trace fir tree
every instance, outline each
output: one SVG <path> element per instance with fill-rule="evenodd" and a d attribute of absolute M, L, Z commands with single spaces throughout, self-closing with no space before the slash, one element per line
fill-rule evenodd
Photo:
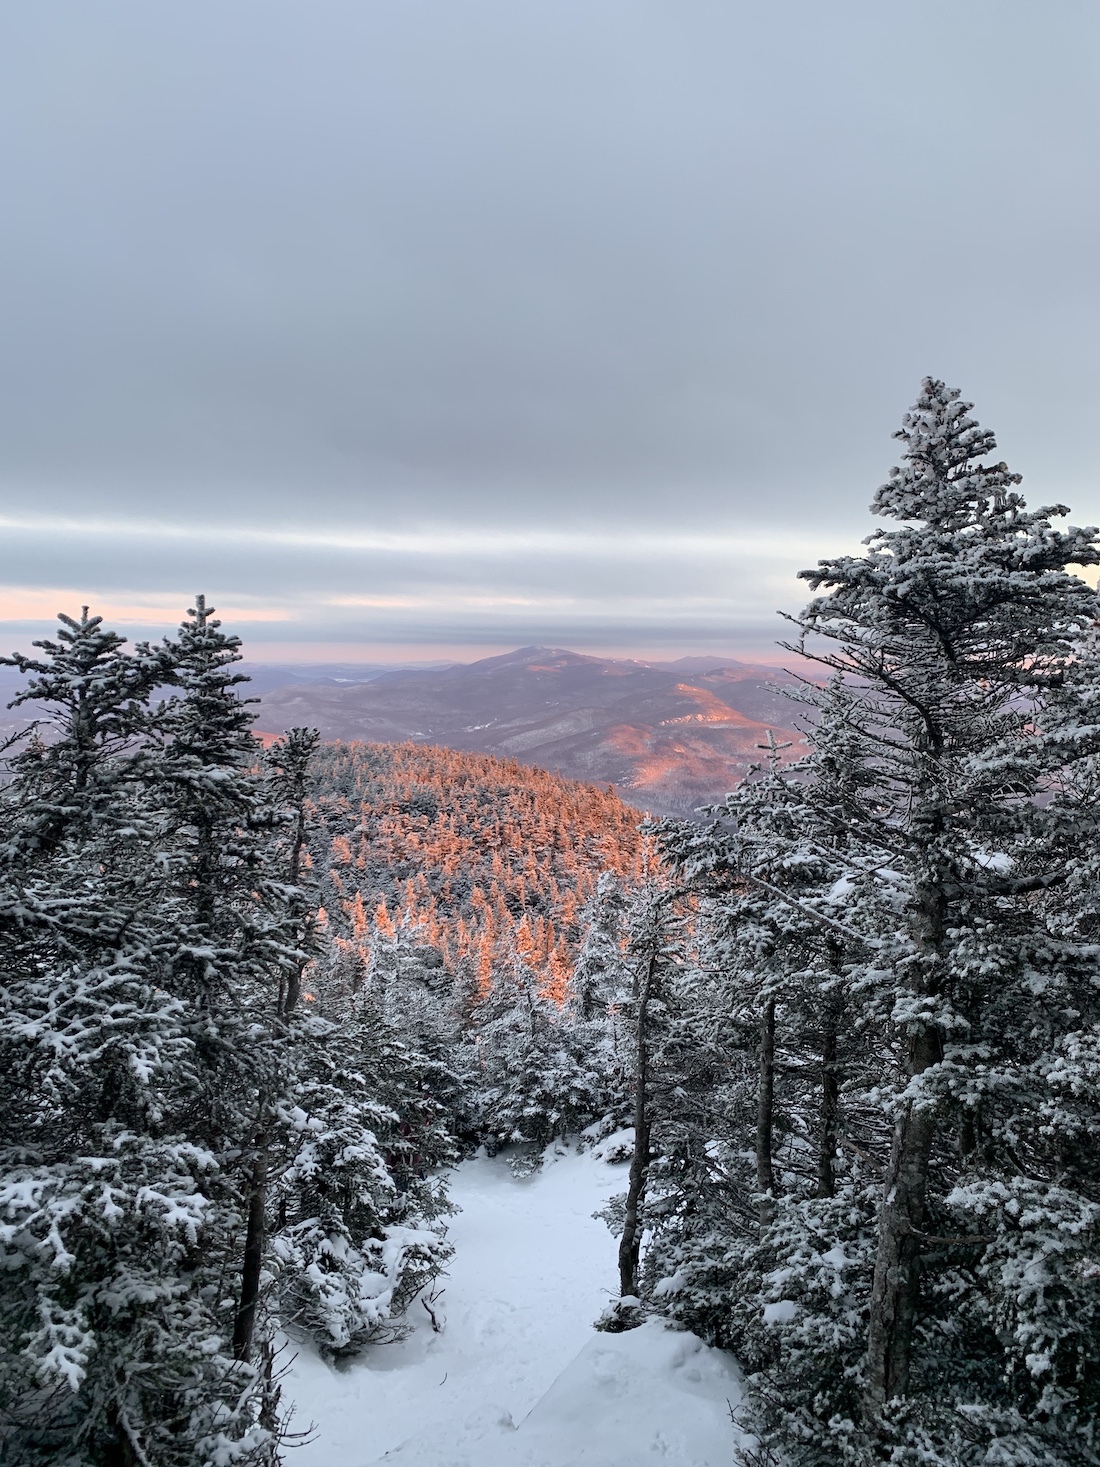
<path fill-rule="evenodd" d="M 275 1305 L 282 1323 L 306 1331 L 324 1352 L 336 1356 L 353 1353 L 367 1342 L 401 1333 L 401 1316 L 420 1288 L 438 1275 L 450 1255 L 441 1223 L 449 1208 L 436 1172 L 454 1156 L 440 1095 L 448 1095 L 447 1072 L 404 1041 L 416 1025 L 401 1000 L 410 975 L 399 959 L 379 965 L 377 940 L 367 963 L 357 943 L 336 938 L 326 953 L 301 888 L 310 829 L 311 762 L 318 739 L 311 731 L 293 730 L 268 753 L 276 792 L 287 802 L 287 833 L 284 856 L 289 899 L 301 905 L 299 967 L 292 977 L 282 1009 L 284 1016 L 296 1010 L 306 981 L 304 1012 L 292 1031 L 296 1055 L 290 1091 L 280 1109 L 283 1152 L 272 1174 L 272 1249 L 275 1261 Z M 396 933 L 385 958 L 394 957 Z"/>
<path fill-rule="evenodd" d="M 22 700 L 42 704 L 47 720 L 10 759 L 11 780 L 0 790 L 0 919 L 5 939 L 0 965 L 0 1234 L 5 1268 L 0 1274 L 0 1438 L 5 1462 L 151 1467 L 274 1463 L 284 1429 L 272 1367 L 273 1305 L 339 1353 L 388 1328 L 448 1256 L 439 1223 L 447 1203 L 433 1172 L 453 1154 L 441 1099 L 455 1079 L 357 996 L 358 967 L 342 1023 L 321 1013 L 327 958 L 307 847 L 313 733 L 295 729 L 264 758 L 237 690 L 239 648 L 199 597 L 177 639 L 130 650 L 96 618 L 64 619 L 56 641 L 40 643 L 41 657 L 11 659 L 32 677 Z"/>
<path fill-rule="evenodd" d="M 646 1266 L 650 1295 L 674 1318 L 734 1352 L 752 1376 L 757 1398 L 782 1402 L 782 1443 L 828 1399 L 832 1413 L 858 1407 L 848 1368 L 866 1333 L 866 1291 L 836 1285 L 868 1265 L 877 1195 L 861 1159 L 881 1134 L 876 1109 L 861 1092 L 870 1081 L 882 1033 L 859 1026 L 849 990 L 853 960 L 863 947 L 870 914 L 849 901 L 855 877 L 849 843 L 838 840 L 816 811 L 833 772 L 812 759 L 783 769 L 773 744 L 767 761 L 718 809 L 722 819 L 709 828 L 664 821 L 657 838 L 669 861 L 700 894 L 699 955 L 681 1048 L 684 1074 L 692 1077 L 658 1182 L 657 1223 Z"/>
<path fill-rule="evenodd" d="M 318 981 L 320 1009 L 304 1018 L 304 1054 L 282 1117 L 288 1133 L 287 1155 L 277 1175 L 272 1245 L 276 1266 L 275 1303 L 282 1322 L 306 1331 L 323 1352 L 336 1356 L 353 1353 L 369 1341 L 401 1334 L 401 1316 L 421 1287 L 439 1274 L 450 1255 L 442 1224 L 449 1207 L 435 1171 L 453 1158 L 453 1145 L 423 1061 L 381 1025 L 362 990 L 334 1004 Z"/>
<path fill-rule="evenodd" d="M 298 895 L 289 893 L 273 856 L 280 816 L 272 809 L 251 730 L 254 715 L 235 690 L 247 678 L 233 669 L 240 656 L 240 639 L 227 634 L 200 596 L 172 645 L 174 694 L 161 709 L 159 724 L 166 745 L 158 768 L 165 820 L 161 861 L 166 875 L 164 957 L 170 985 L 188 1002 L 196 1062 L 189 1130 L 204 1139 L 244 1198 L 244 1215 L 227 1221 L 227 1287 L 235 1287 L 232 1334 L 233 1356 L 246 1363 L 257 1353 L 266 1370 L 269 1354 L 267 1329 L 260 1318 L 269 1167 L 279 1125 L 277 1104 L 291 1084 L 292 1048 L 279 1004 L 299 973 Z"/>
<path fill-rule="evenodd" d="M 596 890 L 580 916 L 585 925 L 585 935 L 578 953 L 570 985 L 569 998 L 582 1023 L 606 1014 L 608 1006 L 622 996 L 625 934 L 623 930 L 627 901 L 620 882 L 613 871 L 604 871 L 598 878 Z"/>

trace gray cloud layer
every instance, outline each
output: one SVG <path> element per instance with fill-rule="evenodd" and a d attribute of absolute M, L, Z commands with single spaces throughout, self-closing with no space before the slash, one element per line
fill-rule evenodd
<path fill-rule="evenodd" d="M 1092 4 L 937 0 L 920 8 L 867 4 L 452 0 L 63 4 L 9 7 L 0 29 L 0 289 L 0 507 L 8 520 L 0 577 L 7 585 L 133 598 L 206 586 L 241 605 L 281 612 L 249 633 L 272 640 L 601 640 L 754 638 L 774 605 L 798 603 L 792 570 L 866 531 L 865 505 L 893 458 L 888 436 L 926 370 L 964 386 L 1036 499 L 1068 498 L 1083 519 L 1100 516 L 1092 417 L 1096 395 L 1100 13 Z M 226 543 L 173 539 L 164 526 L 232 527 Z M 298 528 L 332 542 L 295 544 L 245 533 Z M 363 546 L 361 537 L 401 531 L 401 545 Z M 14 595 L 5 614 L 13 629 L 30 603 Z M 121 521 L 135 533 L 120 537 L 85 528 Z M 530 538 L 484 548 L 505 530 Z M 616 529 L 642 537 L 616 549 Z"/>

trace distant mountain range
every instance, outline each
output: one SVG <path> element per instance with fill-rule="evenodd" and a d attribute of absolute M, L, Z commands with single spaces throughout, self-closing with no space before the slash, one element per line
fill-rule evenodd
<path fill-rule="evenodd" d="M 325 740 L 388 742 L 412 741 L 499 755 L 590 782 L 613 785 L 631 804 L 658 812 L 686 814 L 728 792 L 760 757 L 770 728 L 778 741 L 798 743 L 802 709 L 781 692 L 797 682 L 781 669 L 704 655 L 665 662 L 607 659 L 556 648 L 529 647 L 469 664 L 423 664 L 396 669 L 391 665 L 336 664 L 323 666 L 242 664 L 252 681 L 240 693 L 260 698 L 256 729 L 271 734 L 299 724 L 318 728 Z M 31 705 L 5 713 L 4 706 L 24 681 L 16 669 L 0 668 L 0 740 L 26 727 L 38 711 Z"/>
<path fill-rule="evenodd" d="M 647 662 L 601 658 L 556 648 L 530 647 L 470 664 L 385 670 L 357 667 L 311 670 L 268 666 L 255 669 L 254 689 L 261 699 L 257 729 L 271 734 L 299 724 L 317 727 L 325 740 L 392 742 L 408 740 L 504 756 L 590 782 L 614 785 L 630 803 L 659 812 L 686 814 L 730 790 L 759 758 L 770 728 L 779 742 L 798 741 L 799 705 L 782 694 L 797 681 L 779 669 L 718 658 L 686 657 L 673 662 Z"/>

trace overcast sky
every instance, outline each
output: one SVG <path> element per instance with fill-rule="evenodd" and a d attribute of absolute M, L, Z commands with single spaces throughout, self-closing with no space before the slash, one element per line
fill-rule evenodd
<path fill-rule="evenodd" d="M 1094 426 L 1100 393 L 1100 7 L 1091 0 L 867 0 L 755 0 L 253 0 L 37 0 L 3 7 L 0 34 L 0 635 L 19 645 L 57 611 L 90 601 L 136 634 L 173 621 L 202 588 L 246 637 L 250 655 L 288 660 L 471 655 L 534 641 L 637 654 L 765 650 L 776 634 L 775 608 L 800 604 L 795 570 L 856 541 L 872 527 L 866 504 L 896 458 L 890 436 L 928 371 L 963 388 L 1035 502 L 1068 501 L 1078 522 L 1100 520 L 1100 456 Z"/>

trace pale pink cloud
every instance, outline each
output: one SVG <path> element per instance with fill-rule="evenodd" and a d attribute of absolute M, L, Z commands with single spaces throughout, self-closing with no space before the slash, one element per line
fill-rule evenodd
<path fill-rule="evenodd" d="M 60 612 L 79 617 L 82 605 L 88 605 L 91 612 L 112 623 L 167 627 L 178 625 L 193 601 L 193 595 L 175 592 L 151 595 L 147 592 L 137 593 L 132 597 L 116 592 L 101 598 L 86 589 L 9 586 L 0 586 L 0 621 L 53 620 Z M 293 620 L 293 615 L 283 608 L 262 605 L 218 604 L 217 613 L 227 623 L 283 622 Z"/>

